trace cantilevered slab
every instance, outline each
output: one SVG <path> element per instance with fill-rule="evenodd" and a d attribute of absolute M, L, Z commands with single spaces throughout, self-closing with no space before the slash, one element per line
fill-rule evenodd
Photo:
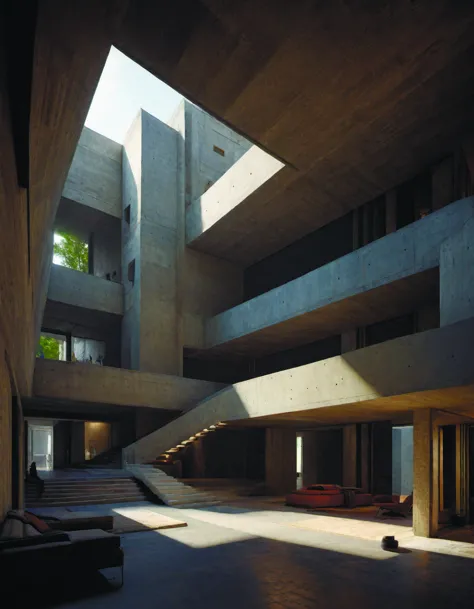
<path fill-rule="evenodd" d="M 64 362 L 42 359 L 36 359 L 33 390 L 35 397 L 125 406 L 141 406 L 180 411 L 189 409 L 204 398 L 223 388 L 222 384 L 183 378 L 169 375 L 162 375 L 75 362 Z"/>
<path fill-rule="evenodd" d="M 269 353 L 316 340 L 411 311 L 432 297 L 437 298 L 440 248 L 447 238 L 457 233 L 474 214 L 474 198 L 470 197 L 454 203 L 402 229 L 292 281 L 209 319 L 206 326 L 206 343 L 210 349 L 219 349 L 238 353 L 259 354 Z"/>
<path fill-rule="evenodd" d="M 51 270 L 48 291 L 48 300 L 81 308 L 119 315 L 123 315 L 123 285 L 115 282 L 57 265 L 53 264 Z"/>
<path fill-rule="evenodd" d="M 236 384 L 205 400 L 194 409 L 156 431 L 132 444 L 130 448 L 137 462 L 150 459 L 213 424 L 254 419 L 266 421 L 269 426 L 272 420 L 285 420 L 306 421 L 306 425 L 329 424 L 390 419 L 401 413 L 410 413 L 413 409 L 430 407 L 451 409 L 472 407 L 474 396 L 474 370 L 471 353 L 474 339 L 474 318 L 453 325 L 404 337 L 321 361 Z"/>
<path fill-rule="evenodd" d="M 216 225 L 226 216 L 239 206 L 244 205 L 252 207 L 253 198 L 269 197 L 281 183 L 281 178 L 276 178 L 285 165 L 254 145 L 208 190 L 201 196 L 192 202 L 186 212 L 186 238 L 187 244 L 199 247 L 199 240 L 207 241 L 212 240 L 211 230 L 216 233 L 216 238 L 220 239 Z"/>

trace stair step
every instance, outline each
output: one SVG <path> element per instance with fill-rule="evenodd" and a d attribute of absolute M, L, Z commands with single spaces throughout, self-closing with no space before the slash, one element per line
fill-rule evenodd
<path fill-rule="evenodd" d="M 97 497 L 84 499 L 84 497 L 79 497 L 73 500 L 41 501 L 42 500 L 27 502 L 27 507 L 48 507 L 72 505 L 89 505 L 96 504 L 119 503 L 144 501 L 146 498 L 142 495 L 138 494 L 128 496 L 120 497 L 120 500 L 111 500 L 111 498 Z"/>

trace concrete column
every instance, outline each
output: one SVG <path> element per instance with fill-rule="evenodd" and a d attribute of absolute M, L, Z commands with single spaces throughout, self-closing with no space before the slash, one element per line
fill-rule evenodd
<path fill-rule="evenodd" d="M 303 441 L 303 485 L 307 486 L 311 484 L 326 483 L 341 484 L 343 481 L 343 433 L 341 428 L 326 430 L 310 431 L 302 433 Z"/>
<path fill-rule="evenodd" d="M 383 421 L 372 424 L 372 493 L 392 494 L 392 425 L 390 421 Z"/>
<path fill-rule="evenodd" d="M 365 493 L 370 491 L 370 424 L 361 424 L 360 427 L 360 487 Z"/>
<path fill-rule="evenodd" d="M 438 453 L 439 449 L 437 436 L 434 435 L 433 413 L 432 409 L 414 410 L 413 448 L 414 452 L 413 482 L 414 490 L 413 525 L 415 535 L 426 537 L 431 537 L 437 532 L 438 524 L 439 500 L 437 486 L 439 474 L 438 467 Z"/>
<path fill-rule="evenodd" d="M 437 210 L 451 203 L 454 199 L 454 184 L 453 161 L 453 157 L 448 157 L 432 168 L 432 205 L 433 211 Z"/>
<path fill-rule="evenodd" d="M 352 487 L 357 486 L 357 425 L 354 424 L 344 426 L 343 431 L 343 486 Z"/>
<path fill-rule="evenodd" d="M 123 172 L 124 206 L 122 275 L 124 279 L 125 297 L 122 359 L 133 369 L 159 373 L 182 374 L 182 345 L 180 341 L 180 320 L 177 302 L 178 196 L 178 135 L 176 131 L 142 110 L 128 133 L 124 146 Z"/>
<path fill-rule="evenodd" d="M 80 463 L 85 460 L 85 441 L 84 422 L 72 422 L 71 427 L 71 464 Z"/>
<path fill-rule="evenodd" d="M 269 492 L 273 494 L 280 495 L 290 492 L 296 488 L 296 432 L 290 429 L 281 429 L 267 428 L 266 433 L 266 449 L 265 453 L 266 469 L 266 486 Z"/>
<path fill-rule="evenodd" d="M 450 237 L 442 244 L 440 254 L 440 326 L 448 325 L 474 316 L 474 219 L 470 219 L 459 232 Z"/>

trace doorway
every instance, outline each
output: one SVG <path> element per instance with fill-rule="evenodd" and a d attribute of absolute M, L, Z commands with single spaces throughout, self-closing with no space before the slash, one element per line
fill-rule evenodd
<path fill-rule="evenodd" d="M 41 425 L 28 423 L 28 469 L 34 461 L 38 471 L 51 471 L 53 468 L 53 425 Z"/>

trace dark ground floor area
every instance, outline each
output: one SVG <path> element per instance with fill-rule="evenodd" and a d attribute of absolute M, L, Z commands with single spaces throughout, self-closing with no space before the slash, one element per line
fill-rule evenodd
<path fill-rule="evenodd" d="M 126 534 L 121 537 L 125 555 L 125 582 L 123 588 L 109 591 L 88 588 L 87 582 L 68 599 L 66 595 L 54 605 L 63 609 L 124 609 L 129 607 L 179 609 L 186 606 L 210 609 L 270 608 L 274 609 L 313 608 L 351 609 L 358 607 L 380 609 L 430 607 L 434 609 L 447 607 L 472 607 L 474 545 L 457 542 L 414 537 L 409 526 L 399 521 L 382 522 L 385 534 L 392 532 L 400 539 L 401 550 L 397 553 L 382 551 L 378 532 L 365 539 L 353 533 L 344 514 L 332 518 L 326 514 L 312 514 L 304 510 L 284 507 L 274 499 L 247 499 L 207 509 L 176 509 L 148 504 L 143 506 L 173 517 L 177 515 L 188 523 L 186 528 Z M 327 519 L 332 519 L 332 529 L 328 528 Z M 51 586 L 58 585 L 51 574 Z M 91 506 L 78 509 L 98 509 Z"/>

